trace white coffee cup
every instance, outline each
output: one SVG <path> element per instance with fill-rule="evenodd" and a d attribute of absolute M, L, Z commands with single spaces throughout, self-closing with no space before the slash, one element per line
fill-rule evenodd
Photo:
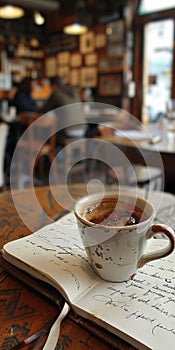
<path fill-rule="evenodd" d="M 105 194 L 103 199 L 101 193 L 96 193 L 92 195 L 84 197 L 78 200 L 74 208 L 74 212 L 80 232 L 81 237 L 90 262 L 98 275 L 102 278 L 109 281 L 118 282 L 126 281 L 132 278 L 137 272 L 138 268 L 153 260 L 162 258 L 170 254 L 174 250 L 175 242 L 174 230 L 169 226 L 161 224 L 153 224 L 155 213 L 154 209 L 151 203 L 142 198 L 136 197 L 129 195 L 123 195 L 109 192 Z M 106 209 L 105 206 L 112 208 L 110 215 L 114 213 L 119 216 L 122 210 L 136 211 L 139 217 L 139 222 L 132 224 L 127 223 L 128 218 L 126 214 L 126 222 L 109 225 L 105 222 L 95 223 L 91 221 L 94 211 L 97 207 L 100 202 L 101 208 Z M 148 243 L 159 232 L 168 238 L 164 240 L 165 245 L 157 250 L 155 249 L 150 252 L 146 250 Z M 99 217 L 102 209 L 100 209 L 97 216 Z M 109 213 L 105 220 L 109 221 Z"/>

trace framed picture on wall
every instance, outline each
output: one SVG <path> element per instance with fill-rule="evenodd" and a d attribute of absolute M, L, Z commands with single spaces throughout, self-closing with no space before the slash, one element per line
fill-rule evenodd
<path fill-rule="evenodd" d="M 99 89 L 98 91 L 99 95 L 104 96 L 109 96 L 120 95 L 122 91 L 122 78 L 120 74 L 103 74 L 105 75 L 100 75 L 99 80 Z"/>
<path fill-rule="evenodd" d="M 73 53 L 70 58 L 70 66 L 74 68 L 79 67 L 82 65 L 82 55 L 79 53 Z"/>
<path fill-rule="evenodd" d="M 93 31 L 91 31 L 87 33 L 80 36 L 80 51 L 82 54 L 86 54 L 94 51 L 95 47 L 95 35 Z"/>
<path fill-rule="evenodd" d="M 97 86 L 97 68 L 95 67 L 83 67 L 81 70 L 81 86 L 84 87 L 93 87 Z"/>
<path fill-rule="evenodd" d="M 59 53 L 57 55 L 57 61 L 58 65 L 68 65 L 70 62 L 70 52 L 65 52 L 67 51 Z"/>
<path fill-rule="evenodd" d="M 52 76 L 56 75 L 56 69 L 57 63 L 56 65 L 56 60 L 55 55 L 54 57 L 50 57 L 46 58 L 45 63 L 45 75 L 48 77 L 54 77 Z"/>
<path fill-rule="evenodd" d="M 99 73 L 112 72 L 116 72 L 121 70 L 122 72 L 123 68 L 123 57 L 111 57 L 107 56 L 107 58 L 103 58 L 98 60 L 98 69 Z"/>
<path fill-rule="evenodd" d="M 120 41 L 121 42 L 123 41 L 124 37 L 124 28 L 125 30 L 124 20 L 122 19 L 114 22 L 108 23 L 106 27 L 107 39 L 108 42 L 115 42 L 115 43 Z"/>
<path fill-rule="evenodd" d="M 69 79 L 70 77 L 69 81 L 71 85 L 78 86 L 80 83 L 80 69 L 72 69 L 71 71 L 70 69 L 70 74 Z"/>
<path fill-rule="evenodd" d="M 118 43 L 117 45 L 113 43 L 108 43 L 107 48 L 107 55 L 112 56 L 123 56 L 124 54 L 124 47 L 123 43 Z"/>
<path fill-rule="evenodd" d="M 57 70 L 57 75 L 62 79 L 65 84 L 69 83 L 69 75 L 70 71 L 69 67 L 63 66 L 62 67 L 58 67 Z"/>
<path fill-rule="evenodd" d="M 98 64 L 97 63 L 97 54 L 95 53 L 91 53 L 86 55 L 85 56 L 85 65 L 89 66 L 94 65 Z"/>

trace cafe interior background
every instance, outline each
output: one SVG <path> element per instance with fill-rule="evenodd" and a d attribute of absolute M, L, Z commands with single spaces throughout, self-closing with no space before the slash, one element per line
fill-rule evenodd
<path fill-rule="evenodd" d="M 84 91 L 93 97 L 93 101 L 112 105 L 128 111 L 143 123 L 153 123 L 163 120 L 167 121 L 169 116 L 173 120 L 175 116 L 174 112 L 175 88 L 174 30 L 175 12 L 175 1 L 125 0 L 114 1 L 110 0 L 15 0 L 0 1 L 0 55 L 1 59 L 0 86 L 1 114 L 4 100 L 12 97 L 19 82 L 26 76 L 32 77 L 36 82 L 33 96 L 36 100 L 38 105 L 42 105 L 50 94 L 49 78 L 56 75 L 60 76 L 66 84 L 74 85 L 82 96 Z M 23 10 L 22 16 L 18 18 L 3 18 L 2 6 L 13 5 Z M 76 22 L 84 26 L 85 32 L 81 34 L 66 32 L 67 28 Z M 171 187 L 171 192 L 175 190 Z"/>

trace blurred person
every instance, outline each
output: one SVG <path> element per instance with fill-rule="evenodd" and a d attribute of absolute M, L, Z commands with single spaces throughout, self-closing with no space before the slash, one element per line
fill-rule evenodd
<path fill-rule="evenodd" d="M 36 105 L 35 101 L 32 96 L 32 93 L 33 79 L 29 77 L 25 77 L 20 83 L 17 88 L 16 92 L 10 102 L 10 105 L 16 108 L 16 115 L 18 115 L 23 112 L 29 112 L 33 113 L 36 112 Z M 16 123 L 11 124 L 9 132 L 9 145 L 12 141 L 12 148 L 14 148 L 15 147 L 18 140 L 21 135 L 25 130 L 26 129 L 26 125 L 17 121 Z"/>
<path fill-rule="evenodd" d="M 35 112 L 36 110 L 36 105 L 35 101 L 32 96 L 32 86 L 33 82 L 32 78 L 28 77 L 25 77 L 20 83 L 15 94 L 13 100 L 12 98 L 11 105 L 12 105 L 16 107 L 16 113 L 19 114 L 19 113 L 27 111 L 28 112 Z"/>
<path fill-rule="evenodd" d="M 74 86 L 67 85 L 57 76 L 55 76 L 50 79 L 50 85 L 51 91 L 50 95 L 47 100 L 42 107 L 37 110 L 41 114 L 45 114 L 49 119 L 49 115 L 55 115 L 57 124 L 56 127 L 58 131 L 56 131 L 56 148 L 57 158 L 58 164 L 63 161 L 66 171 L 66 164 L 65 159 L 69 159 L 70 153 L 65 150 L 65 152 L 58 152 L 66 146 L 66 139 L 70 138 L 77 139 L 84 137 L 86 128 L 84 113 L 83 104 L 77 90 Z M 73 161 L 74 157 L 75 149 L 71 154 L 71 161 Z M 50 164 L 48 166 L 48 175 L 49 171 Z M 81 144 L 80 146 L 79 153 L 81 150 Z"/>
<path fill-rule="evenodd" d="M 72 86 L 65 85 L 63 81 L 57 76 L 51 77 L 50 80 L 51 94 L 45 103 L 42 107 L 38 109 L 38 112 L 44 114 L 57 108 L 69 104 L 81 102 L 81 99 L 75 88 Z"/>
<path fill-rule="evenodd" d="M 18 115 L 23 112 L 30 112 L 34 113 L 36 110 L 36 106 L 35 101 L 32 96 L 32 86 L 33 82 L 32 78 L 28 77 L 25 77 L 20 83 L 13 97 L 10 101 L 10 105 L 16 108 L 16 115 Z M 5 160 L 5 169 L 7 181 L 7 185 L 9 185 L 10 171 L 10 166 L 15 148 L 20 137 L 23 132 L 25 131 L 26 127 L 25 125 L 14 120 L 12 123 L 9 123 L 9 131 L 7 139 L 6 149 Z"/>
<path fill-rule="evenodd" d="M 53 76 L 50 80 L 51 93 L 47 100 L 42 107 L 38 109 L 39 114 L 44 114 L 53 111 L 58 119 L 58 127 L 60 131 L 57 134 L 56 141 L 57 139 L 57 146 L 64 146 L 64 141 L 66 137 L 83 137 L 85 134 L 86 128 L 85 124 L 85 120 L 83 106 L 80 95 L 78 93 L 75 87 L 66 84 L 57 76 Z M 59 108 L 64 106 L 68 106 L 68 108 L 62 109 L 60 112 Z M 73 109 L 67 105 L 71 105 L 74 104 Z M 68 128 L 67 125 L 71 125 Z"/>

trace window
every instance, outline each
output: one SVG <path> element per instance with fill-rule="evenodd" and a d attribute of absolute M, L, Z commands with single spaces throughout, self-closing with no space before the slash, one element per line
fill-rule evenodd
<path fill-rule="evenodd" d="M 175 8 L 175 0 L 153 0 L 155 1 L 149 0 L 141 0 L 139 6 L 138 10 L 138 14 L 143 15 L 148 14 L 154 12 L 161 11 L 169 9 Z"/>

